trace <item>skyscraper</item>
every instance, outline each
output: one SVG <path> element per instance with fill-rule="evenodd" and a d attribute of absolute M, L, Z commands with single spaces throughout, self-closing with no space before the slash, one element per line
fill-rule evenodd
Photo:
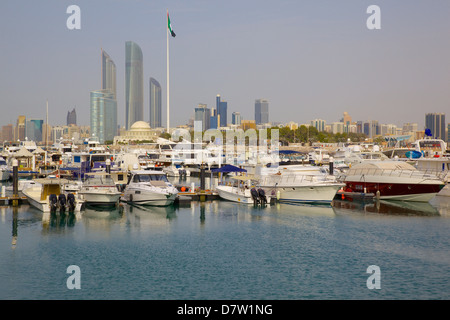
<path fill-rule="evenodd" d="M 26 132 L 26 116 L 22 115 L 19 115 L 17 121 L 14 140 L 20 140 L 22 141 L 25 140 Z"/>
<path fill-rule="evenodd" d="M 210 109 L 206 107 L 208 106 L 205 104 L 199 104 L 195 109 L 195 121 L 201 121 L 202 125 L 202 131 L 204 131 L 210 129 L 210 124 L 211 114 Z"/>
<path fill-rule="evenodd" d="M 232 115 L 232 124 L 236 125 L 240 125 L 241 123 L 241 116 L 240 112 L 233 112 Z"/>
<path fill-rule="evenodd" d="M 90 118 L 91 134 L 99 139 L 99 143 L 105 143 L 105 141 L 112 141 L 117 132 L 117 102 L 112 91 L 105 89 L 90 92 Z"/>
<path fill-rule="evenodd" d="M 68 111 L 67 118 L 67 125 L 73 124 L 76 125 L 76 114 L 75 107 L 72 111 Z"/>
<path fill-rule="evenodd" d="M 222 101 L 220 96 L 219 93 L 216 97 L 216 107 L 218 118 L 218 127 L 220 124 L 220 127 L 226 127 L 227 125 L 227 103 L 226 101 Z"/>
<path fill-rule="evenodd" d="M 126 129 L 129 130 L 134 122 L 139 121 L 143 121 L 143 56 L 140 47 L 135 43 L 131 41 L 126 41 L 126 63 L 125 67 L 126 71 L 125 77 L 126 95 Z"/>
<path fill-rule="evenodd" d="M 255 120 L 256 124 L 260 124 L 269 123 L 269 104 L 267 100 L 265 99 L 258 99 L 256 100 L 255 101 Z"/>
<path fill-rule="evenodd" d="M 113 61 L 106 52 L 102 48 L 101 63 L 101 85 L 102 89 L 93 91 L 90 92 L 90 118 L 91 134 L 99 139 L 99 143 L 104 143 L 107 141 L 112 141 L 117 134 L 117 111 L 116 88 L 116 68 Z"/>
<path fill-rule="evenodd" d="M 149 123 L 151 128 L 158 128 L 162 126 L 161 111 L 162 106 L 161 105 L 161 87 L 159 83 L 156 79 L 152 78 L 150 78 L 150 87 L 149 85 L 150 92 L 149 97 L 150 103 L 149 101 L 150 107 L 150 119 Z"/>
<path fill-rule="evenodd" d="M 101 72 L 101 88 L 104 89 L 110 90 L 113 94 L 114 95 L 114 99 L 116 99 L 116 67 L 114 62 L 106 52 L 102 49 L 101 50 L 101 57 L 102 61 Z"/>
<path fill-rule="evenodd" d="M 42 141 L 43 135 L 43 120 L 39 119 L 27 119 L 26 122 L 26 138 L 31 141 L 40 142 Z"/>
<path fill-rule="evenodd" d="M 430 129 L 433 138 L 441 139 L 445 141 L 446 140 L 445 131 L 445 124 L 446 126 L 445 118 L 445 114 L 443 113 L 427 113 L 425 116 L 425 125 L 426 129 Z"/>

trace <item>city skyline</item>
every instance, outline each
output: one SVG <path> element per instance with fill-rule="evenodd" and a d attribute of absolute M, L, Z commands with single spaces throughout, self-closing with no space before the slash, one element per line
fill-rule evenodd
<path fill-rule="evenodd" d="M 45 102 L 49 100 L 49 124 L 54 125 L 63 124 L 69 106 L 77 106 L 78 122 L 82 125 L 89 124 L 89 92 L 98 86 L 98 48 L 106 48 L 117 63 L 117 96 L 118 124 L 125 126 L 125 61 L 123 43 L 132 39 L 142 47 L 145 80 L 151 75 L 160 80 L 164 91 L 165 83 L 165 62 L 166 8 L 170 10 L 172 24 L 177 31 L 177 37 L 171 40 L 171 127 L 188 122 L 184 110 L 192 110 L 201 102 L 213 107 L 215 94 L 219 92 L 227 98 L 229 113 L 239 111 L 244 119 L 253 119 L 254 100 L 264 95 L 270 102 L 272 110 L 278 110 L 270 119 L 276 122 L 306 122 L 320 117 L 328 122 L 338 121 L 345 109 L 356 119 L 375 119 L 382 123 L 393 123 L 399 126 L 404 122 L 416 122 L 424 128 L 424 112 L 445 113 L 449 106 L 450 66 L 448 60 L 450 45 L 448 37 L 450 4 L 444 1 L 430 3 L 423 1 L 374 1 L 321 2 L 302 1 L 292 2 L 249 1 L 244 3 L 232 1 L 226 3 L 193 1 L 188 4 L 177 2 L 98 2 L 74 1 L 81 8 L 81 30 L 68 30 L 65 23 L 68 16 L 65 12 L 67 5 L 48 1 L 34 2 L 30 1 L 1 3 L 1 25 L 5 31 L 0 37 L 8 46 L 2 49 L 1 60 L 8 61 L 1 76 L 0 108 L 15 111 L 4 117 L 2 125 L 15 122 L 18 115 L 25 114 L 31 118 L 45 118 Z M 372 4 L 380 5 L 382 15 L 381 30 L 368 30 L 366 8 Z M 143 105 L 149 105 L 149 93 L 145 89 Z M 144 108 L 143 119 L 149 119 L 148 109 Z M 165 117 L 165 98 L 163 94 L 163 124 Z M 22 12 L 24 2 L 28 10 Z"/>

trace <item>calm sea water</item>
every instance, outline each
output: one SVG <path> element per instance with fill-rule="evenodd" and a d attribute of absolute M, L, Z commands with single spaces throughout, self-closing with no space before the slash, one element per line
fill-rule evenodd
<path fill-rule="evenodd" d="M 42 213 L 27 205 L 0 208 L 0 299 L 169 299 L 182 300 L 205 299 L 259 300 L 326 299 L 450 299 L 450 198 L 426 204 L 337 202 L 333 207 L 316 207 L 281 204 L 260 208 L 223 201 L 193 202 L 186 207 L 142 208 L 123 205 L 111 211 L 88 209 L 78 216 L 61 217 L 56 215 L 44 220 Z M 80 267 L 80 289 L 68 289 L 66 282 L 71 275 L 67 269 L 71 264 Z M 370 265 L 378 265 L 380 289 L 368 289 L 367 280 L 372 275 L 366 271 Z"/>

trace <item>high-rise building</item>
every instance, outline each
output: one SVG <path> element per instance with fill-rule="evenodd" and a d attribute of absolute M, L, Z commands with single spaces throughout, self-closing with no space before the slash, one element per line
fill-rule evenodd
<path fill-rule="evenodd" d="M 113 94 L 115 100 L 117 98 L 116 93 L 117 95 L 116 86 L 116 67 L 114 62 L 106 52 L 102 49 L 101 50 L 101 89 L 108 90 L 110 90 Z"/>
<path fill-rule="evenodd" d="M 226 127 L 227 125 L 227 102 L 220 99 L 222 98 L 220 97 L 219 93 L 216 97 L 216 106 L 218 118 L 218 125 L 221 127 Z"/>
<path fill-rule="evenodd" d="M 75 107 L 72 111 L 68 111 L 67 118 L 67 125 L 73 124 L 76 125 L 76 114 Z"/>
<path fill-rule="evenodd" d="M 2 141 L 10 141 L 14 140 L 13 129 L 13 125 L 11 124 L 6 125 L 2 126 Z"/>
<path fill-rule="evenodd" d="M 446 140 L 445 131 L 445 124 L 446 126 L 445 118 L 445 114 L 443 113 L 427 113 L 425 116 L 425 128 L 431 130 L 432 137 L 434 138 L 441 139 L 445 141 Z"/>
<path fill-rule="evenodd" d="M 117 111 L 116 88 L 116 68 L 114 62 L 106 52 L 102 48 L 101 63 L 101 85 L 102 89 L 93 91 L 90 92 L 90 131 L 87 135 L 91 134 L 96 137 L 97 137 L 100 143 L 104 143 L 107 141 L 113 141 L 115 136 L 117 135 Z M 85 134 L 80 133 L 80 137 Z"/>
<path fill-rule="evenodd" d="M 215 109 L 211 109 L 210 124 L 210 129 L 217 129 L 219 126 L 218 120 L 218 116 L 217 109 L 213 108 Z"/>
<path fill-rule="evenodd" d="M 27 119 L 26 122 L 26 139 L 31 141 L 40 142 L 43 140 L 43 123 L 44 121 L 40 119 Z"/>
<path fill-rule="evenodd" d="M 255 120 L 256 124 L 258 124 L 269 123 L 269 105 L 268 100 L 264 99 L 258 99 L 256 100 L 255 101 Z"/>
<path fill-rule="evenodd" d="M 204 131 L 210 129 L 210 122 L 211 114 L 210 110 L 207 106 L 206 104 L 199 104 L 195 109 L 195 121 L 201 121 L 202 125 L 202 131 Z"/>
<path fill-rule="evenodd" d="M 233 112 L 232 115 L 232 124 L 236 125 L 240 125 L 241 123 L 241 116 L 240 112 Z"/>
<path fill-rule="evenodd" d="M 316 120 L 311 120 L 310 123 L 311 126 L 316 128 L 319 132 L 321 132 L 325 131 L 325 129 L 326 121 L 321 119 L 314 119 Z"/>
<path fill-rule="evenodd" d="M 141 49 L 137 44 L 131 41 L 126 41 L 126 48 L 125 80 L 126 92 L 126 129 L 129 130 L 135 121 L 143 121 L 143 92 L 143 57 Z"/>
<path fill-rule="evenodd" d="M 117 136 L 117 101 L 114 97 L 114 94 L 110 90 L 104 89 L 90 92 L 90 120 L 91 132 L 93 136 L 97 137 L 100 143 L 105 143 L 105 141 L 113 141 L 116 134 Z"/>
<path fill-rule="evenodd" d="M 26 132 L 26 116 L 22 115 L 18 116 L 15 132 L 14 140 L 18 140 L 22 141 L 25 140 Z"/>
<path fill-rule="evenodd" d="M 161 86 L 157 80 L 153 78 L 150 78 L 150 84 L 149 88 L 150 92 L 149 97 L 150 103 L 149 101 L 150 107 L 150 119 L 149 123 L 151 128 L 158 128 L 162 126 L 161 110 L 162 110 L 161 90 Z"/>

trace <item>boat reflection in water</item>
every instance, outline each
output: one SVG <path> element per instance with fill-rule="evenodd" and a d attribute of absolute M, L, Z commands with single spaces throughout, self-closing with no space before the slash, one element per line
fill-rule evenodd
<path fill-rule="evenodd" d="M 171 220 L 176 219 L 176 209 L 172 206 L 156 206 L 134 205 L 130 205 L 126 204 L 128 205 L 124 205 L 124 211 L 128 220 L 129 220 L 131 225 L 138 226 L 148 225 L 153 226 L 164 226 L 169 224 Z"/>
<path fill-rule="evenodd" d="M 380 214 L 404 216 L 439 216 L 439 212 L 437 208 L 426 202 L 418 202 L 386 200 L 380 200 L 371 202 L 355 201 L 352 202 L 344 200 L 334 200 L 333 204 L 333 208 L 336 214 L 362 213 L 365 214 L 369 213 Z"/>
<path fill-rule="evenodd" d="M 83 213 L 83 217 L 85 217 L 91 219 L 99 218 L 100 219 L 109 219 L 113 220 L 116 219 L 120 219 L 122 216 L 123 211 L 123 207 L 119 205 L 115 206 L 101 206 L 86 204 Z"/>

